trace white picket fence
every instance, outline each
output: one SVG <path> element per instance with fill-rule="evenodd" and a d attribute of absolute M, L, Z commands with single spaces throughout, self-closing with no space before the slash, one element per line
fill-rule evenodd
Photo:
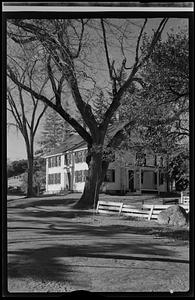
<path fill-rule="evenodd" d="M 120 202 L 99 201 L 98 202 L 96 210 L 96 213 L 115 214 L 120 215 L 138 217 L 145 218 L 149 220 L 154 219 L 152 220 L 157 220 L 159 212 L 163 210 L 164 210 L 170 206 L 172 205 L 161 205 L 153 204 L 155 205 L 150 204 L 146 205 L 141 205 L 137 204 L 133 205 L 127 205 Z M 183 204 L 179 205 L 181 206 L 187 211 L 185 212 L 189 212 L 189 204 Z"/>

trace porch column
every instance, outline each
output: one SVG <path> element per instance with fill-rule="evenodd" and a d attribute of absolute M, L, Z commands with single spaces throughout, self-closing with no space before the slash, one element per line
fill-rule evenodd
<path fill-rule="evenodd" d="M 75 165 L 75 159 L 74 152 L 71 153 L 72 158 L 72 162 L 71 173 L 72 171 L 71 178 L 71 189 L 73 192 L 74 181 L 75 173 L 74 175 Z"/>
<path fill-rule="evenodd" d="M 46 193 L 48 190 L 48 172 L 49 174 L 48 169 L 48 158 L 46 158 Z"/>

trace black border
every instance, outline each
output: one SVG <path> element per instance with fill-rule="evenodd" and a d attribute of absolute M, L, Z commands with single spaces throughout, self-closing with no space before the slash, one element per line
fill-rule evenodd
<path fill-rule="evenodd" d="M 25 12 L 3 12 L 2 14 L 3 20 L 2 25 L 2 64 L 3 70 L 2 75 L 2 119 L 2 181 L 2 211 L 3 229 L 2 234 L 3 239 L 2 248 L 2 258 L 3 266 L 2 270 L 3 296 L 6 297 L 70 297 L 68 296 L 91 297 L 98 296 L 98 298 L 113 297 L 171 297 L 194 297 L 194 252 L 193 254 L 194 246 L 194 205 L 193 201 L 190 202 L 190 209 L 191 213 L 190 222 L 190 288 L 189 292 L 175 292 L 171 294 L 168 292 L 144 292 L 104 293 L 96 293 L 85 291 L 77 291 L 70 293 L 12 293 L 8 292 L 7 285 L 7 224 L 7 182 L 6 165 L 7 151 L 6 142 L 7 144 L 6 135 L 6 75 L 6 20 L 12 18 L 22 18 L 26 19 L 35 18 L 96 18 L 104 17 L 111 18 L 145 18 L 146 16 L 149 18 L 160 18 L 164 17 L 177 18 L 188 18 L 189 20 L 190 59 L 190 129 L 191 132 L 190 137 L 190 154 L 191 158 L 190 167 L 190 195 L 192 200 L 194 199 L 194 170 L 193 166 L 194 158 L 194 111 L 194 88 L 193 84 L 194 80 L 194 41 L 193 37 L 194 23 L 194 17 L 193 12 L 170 11 L 170 12 L 145 11 L 133 12 L 128 11 L 120 12 L 113 11 L 107 12 L 102 12 L 98 11 L 92 12 L 86 11 L 88 12 L 48 12 L 46 7 L 46 11 L 44 12 L 31 11 Z"/>

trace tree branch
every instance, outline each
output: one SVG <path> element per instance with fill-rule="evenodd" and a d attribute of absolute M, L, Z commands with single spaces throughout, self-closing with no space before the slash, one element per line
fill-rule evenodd
<path fill-rule="evenodd" d="M 137 41 L 136 50 L 135 62 L 138 63 L 139 59 L 138 57 L 139 53 L 139 49 L 141 37 L 142 37 L 143 31 L 145 27 L 147 22 L 147 18 L 146 18 L 142 27 L 141 28 L 139 36 Z"/>
<path fill-rule="evenodd" d="M 49 77 L 52 87 L 53 91 L 56 96 L 57 93 L 57 89 L 55 81 L 51 67 L 50 63 L 51 61 L 51 55 L 48 56 L 47 64 L 47 68 Z"/>
<path fill-rule="evenodd" d="M 140 60 L 139 67 L 142 65 L 148 60 L 152 53 L 156 44 L 160 38 L 166 24 L 168 20 L 168 18 L 163 18 L 163 19 L 160 23 L 155 33 L 154 34 L 154 35 L 149 48 L 148 53 L 142 60 L 141 62 Z"/>
<path fill-rule="evenodd" d="M 27 86 L 18 81 L 11 69 L 10 69 L 8 65 L 8 76 L 14 83 L 34 96 L 37 100 L 41 100 L 42 101 L 50 107 L 54 109 L 56 111 L 73 127 L 87 143 L 91 144 L 92 143 L 92 139 L 88 132 L 73 118 L 66 112 L 64 110 L 62 107 L 58 107 L 47 98 L 44 96 L 37 93 L 33 90 L 31 89 Z"/>
<path fill-rule="evenodd" d="M 131 121 L 130 121 L 124 124 L 124 125 L 121 129 L 117 131 L 113 137 L 111 139 L 107 146 L 108 147 L 117 148 L 119 146 L 126 136 L 127 132 L 130 133 L 130 130 L 131 132 L 133 126 L 135 126 L 136 122 L 137 121 L 133 120 Z"/>
<path fill-rule="evenodd" d="M 75 55 L 73 55 L 74 60 L 76 57 L 77 59 L 79 55 L 81 50 L 82 45 L 82 41 L 84 33 L 84 26 L 85 24 L 83 20 L 81 19 L 82 26 L 81 27 L 81 33 L 79 39 L 79 44 L 78 49 Z"/>
<path fill-rule="evenodd" d="M 106 33 L 104 25 L 104 22 L 102 18 L 101 19 L 101 23 L 103 35 L 104 46 L 105 50 L 106 57 L 109 73 L 110 78 L 112 82 L 112 87 L 114 96 L 116 93 L 116 77 L 113 76 L 114 64 L 113 66 L 114 62 L 113 62 L 111 66 L 108 50 L 107 43 Z"/>
<path fill-rule="evenodd" d="M 43 115 L 48 107 L 46 104 L 39 116 L 35 125 L 33 132 L 33 136 L 34 136 L 36 132 L 41 119 Z"/>
<path fill-rule="evenodd" d="M 18 124 L 18 127 L 22 129 L 23 125 L 22 127 L 22 122 L 19 114 L 14 101 L 12 96 L 9 90 L 7 91 L 8 93 L 8 100 L 11 108 L 11 112 L 15 119 Z"/>

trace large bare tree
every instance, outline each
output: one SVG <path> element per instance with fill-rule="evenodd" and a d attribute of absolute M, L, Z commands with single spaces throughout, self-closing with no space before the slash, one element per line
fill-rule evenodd
<path fill-rule="evenodd" d="M 8 119 L 8 126 L 14 126 L 18 130 L 19 130 L 23 137 L 25 142 L 27 157 L 28 166 L 27 185 L 27 197 L 31 197 L 34 196 L 33 181 L 34 150 L 35 137 L 41 120 L 47 108 L 47 105 L 44 105 L 37 100 L 33 95 L 26 92 L 18 85 L 15 85 L 8 79 L 7 96 L 8 103 L 7 108 L 8 112 L 11 114 Z M 36 60 L 30 65 L 26 63 L 26 68 L 23 68 L 17 64 L 15 64 L 15 72 L 17 75 L 18 80 L 22 83 L 27 82 L 32 88 L 33 82 L 33 75 L 38 61 Z M 40 91 L 40 93 L 47 81 L 47 78 L 42 85 Z"/>
<path fill-rule="evenodd" d="M 168 20 L 167 18 L 162 18 L 153 33 L 150 45 L 145 53 L 140 53 L 141 41 L 148 23 L 148 19 L 139 20 L 138 24 L 129 20 L 115 19 L 57 19 L 37 20 L 33 19 L 29 20 L 13 19 L 9 20 L 8 35 L 15 43 L 22 45 L 31 45 L 44 52 L 47 58 L 47 70 L 54 99 L 50 100 L 44 93 L 38 93 L 28 85 L 20 81 L 14 73 L 12 68 L 8 68 L 8 77 L 18 86 L 28 92 L 36 99 L 42 101 L 60 114 L 79 134 L 87 143 L 88 147 L 88 154 L 86 159 L 88 166 L 88 175 L 85 183 L 85 187 L 81 199 L 77 202 L 77 207 L 91 207 L 98 199 L 99 190 L 103 176 L 108 166 L 108 162 L 104 158 L 105 147 L 113 147 L 118 145 L 122 141 L 124 129 L 120 128 L 112 138 L 109 143 L 105 145 L 105 139 L 111 119 L 121 104 L 126 93 L 128 93 L 133 83 L 143 84 L 142 79 L 138 73 L 140 69 L 148 60 L 156 44 L 159 39 Z M 93 92 L 96 86 L 101 87 L 102 91 L 108 95 L 109 100 L 109 104 L 100 121 L 96 117 L 93 110 Z M 62 94 L 63 87 L 61 83 L 64 79 L 66 83 L 66 87 L 70 92 L 72 96 L 72 100 L 80 114 L 85 125 L 81 124 L 63 107 L 63 102 L 66 96 Z M 56 67 L 61 75 L 61 81 L 56 82 L 55 71 Z M 131 128 L 132 123 L 131 121 L 123 125 L 127 131 Z M 135 35 L 131 40 L 132 30 L 133 26 L 137 26 L 139 30 L 134 31 Z M 132 51 L 134 45 L 133 55 L 134 59 L 132 61 Z"/>

